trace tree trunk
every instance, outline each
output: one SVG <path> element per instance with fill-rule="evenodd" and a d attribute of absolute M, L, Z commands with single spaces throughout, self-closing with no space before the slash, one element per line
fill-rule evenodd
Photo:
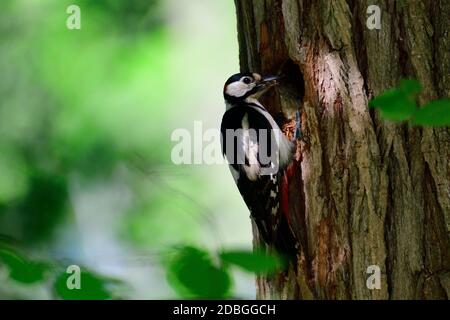
<path fill-rule="evenodd" d="M 301 108 L 304 139 L 298 146 L 296 179 L 290 187 L 291 213 L 294 228 L 301 242 L 297 271 L 257 279 L 258 298 L 307 299 L 447 299 L 450 295 L 450 128 L 416 128 L 408 124 L 395 124 L 382 120 L 377 112 L 369 109 L 368 104 L 371 98 L 396 85 L 401 78 L 416 78 L 424 86 L 418 102 L 422 105 L 433 99 L 450 96 L 450 47 L 449 32 L 450 2 L 446 0 L 385 1 L 377 0 L 236 0 L 241 69 L 268 74 L 282 72 L 285 76 L 281 86 L 266 98 L 265 104 L 273 115 L 283 114 L 287 129 L 292 123 L 295 110 Z M 381 29 L 369 30 L 366 25 L 367 9 L 371 4 L 381 7 Z M 381 268 L 381 289 L 369 289 L 366 283 L 368 277 L 367 268 L 373 264 Z M 255 242 L 259 240 L 255 231 Z"/>

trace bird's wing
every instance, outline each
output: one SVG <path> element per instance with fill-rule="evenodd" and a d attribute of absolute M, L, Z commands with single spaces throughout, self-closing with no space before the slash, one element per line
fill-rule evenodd
<path fill-rule="evenodd" d="M 252 107 L 244 106 L 239 106 L 228 110 L 223 117 L 221 127 L 221 136 L 222 150 L 227 159 L 229 164 L 237 171 L 243 170 L 251 180 L 255 180 L 258 176 L 265 173 L 260 171 L 261 168 L 265 168 L 267 173 L 270 173 L 269 169 L 272 167 L 277 168 L 278 156 L 278 142 L 274 135 L 276 134 L 271 124 L 263 115 Z"/>
<path fill-rule="evenodd" d="M 267 243 L 271 243 L 274 238 L 274 230 L 278 229 L 280 213 L 279 202 L 279 187 L 280 173 L 276 172 L 272 174 L 261 174 L 261 169 L 269 169 L 274 164 L 270 161 L 267 161 L 275 150 L 269 146 L 276 142 L 272 134 L 272 126 L 263 115 L 253 108 L 243 106 L 229 109 L 225 114 L 222 120 L 221 130 L 222 136 L 222 150 L 227 159 L 239 190 L 262 236 Z M 268 148 L 264 152 L 264 158 L 261 154 L 263 142 Z M 247 129 L 255 129 L 256 134 L 246 134 Z M 262 135 L 260 129 L 266 129 L 268 134 Z M 240 129 L 240 134 L 231 135 L 232 131 L 236 132 Z M 239 160 L 239 153 L 245 157 Z M 227 133 L 227 129 L 231 131 Z"/>

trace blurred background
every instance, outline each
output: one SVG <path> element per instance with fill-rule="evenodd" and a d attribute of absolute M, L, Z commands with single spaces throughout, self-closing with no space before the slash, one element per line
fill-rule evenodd
<path fill-rule="evenodd" d="M 251 230 L 248 212 L 241 199 L 226 165 L 174 165 L 171 160 L 171 152 L 176 142 L 170 140 L 174 129 L 184 128 L 193 133 L 194 121 L 201 121 L 204 130 L 219 127 L 224 108 L 222 93 L 223 84 L 228 76 L 238 71 L 238 51 L 234 5 L 232 1 L 214 0 L 71 0 L 2 0 L 0 6 L 0 243 L 24 255 L 11 258 L 3 252 L 3 265 L 0 258 L 0 298 L 53 299 L 55 295 L 47 280 L 29 281 L 14 274 L 10 266 L 27 256 L 27 265 L 40 261 L 63 268 L 71 264 L 80 265 L 99 275 L 116 279 L 122 283 L 117 297 L 142 299 L 173 298 L 177 296 L 167 283 L 163 264 L 165 250 L 171 246 L 193 244 L 213 251 L 222 248 L 251 248 Z M 234 273 L 234 296 L 241 298 L 254 298 L 254 280 L 252 274 Z M 70 30 L 66 28 L 67 6 L 77 4 L 81 9 L 81 30 Z"/>

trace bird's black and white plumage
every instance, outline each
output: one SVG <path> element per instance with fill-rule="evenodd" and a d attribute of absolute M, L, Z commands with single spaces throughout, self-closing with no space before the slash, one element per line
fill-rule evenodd
<path fill-rule="evenodd" d="M 231 76 L 226 82 L 224 88 L 224 95 L 226 106 L 226 111 L 222 119 L 221 129 L 222 143 L 222 151 L 227 160 L 232 174 L 238 188 L 264 241 L 269 245 L 275 247 L 280 254 L 294 255 L 296 242 L 290 227 L 288 213 L 283 211 L 281 192 L 283 188 L 282 183 L 286 167 L 292 162 L 294 150 L 294 144 L 285 136 L 273 118 L 257 99 L 265 90 L 276 83 L 276 77 L 263 77 L 255 73 L 242 73 Z"/>

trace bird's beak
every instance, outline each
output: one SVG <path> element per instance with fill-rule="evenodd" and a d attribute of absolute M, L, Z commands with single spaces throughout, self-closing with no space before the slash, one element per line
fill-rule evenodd
<path fill-rule="evenodd" d="M 273 86 L 277 84 L 277 80 L 280 78 L 276 76 L 264 76 L 266 77 L 261 77 L 261 79 L 257 85 L 259 90 L 263 90 Z"/>
<path fill-rule="evenodd" d="M 267 83 L 274 83 L 274 84 L 278 81 L 279 77 L 277 76 L 267 76 L 262 78 L 262 82 Z"/>

